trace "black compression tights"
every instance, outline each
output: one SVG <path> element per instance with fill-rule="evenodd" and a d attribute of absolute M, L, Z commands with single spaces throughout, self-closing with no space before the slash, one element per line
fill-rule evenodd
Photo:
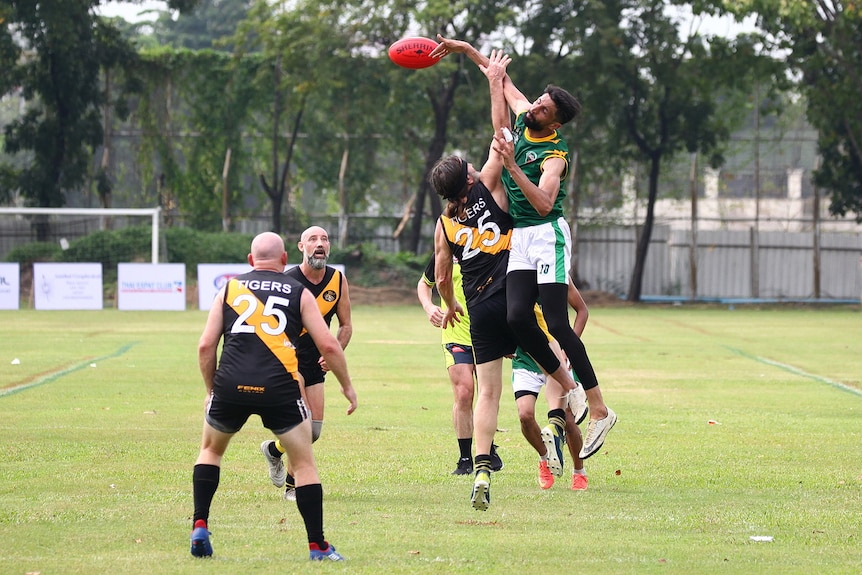
<path fill-rule="evenodd" d="M 528 353 L 550 374 L 559 367 L 559 362 L 548 346 L 546 337 L 538 326 L 533 308 L 537 300 L 541 301 L 544 317 L 551 335 L 558 341 L 585 389 L 590 389 L 598 385 L 597 379 L 584 345 L 568 323 L 568 305 L 567 298 L 568 286 L 564 284 L 547 284 L 537 285 L 535 272 L 527 270 L 509 272 L 506 277 L 507 305 L 507 321 L 518 339 L 520 346 Z"/>

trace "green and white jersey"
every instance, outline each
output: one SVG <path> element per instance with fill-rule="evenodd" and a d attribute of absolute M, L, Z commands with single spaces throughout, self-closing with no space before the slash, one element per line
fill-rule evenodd
<path fill-rule="evenodd" d="M 515 161 L 531 182 L 538 185 L 543 169 L 544 162 L 551 158 L 563 158 L 567 164 L 560 181 L 560 189 L 551 211 L 545 216 L 541 216 L 529 202 L 507 170 L 503 170 L 502 178 L 509 201 L 509 212 L 514 221 L 514 227 L 519 228 L 557 221 L 563 214 L 563 201 L 566 196 L 566 190 L 563 182 L 568 174 L 570 162 L 569 152 L 567 144 L 557 131 L 545 138 L 533 138 L 524 124 L 524 111 L 516 119 L 513 131 L 515 142 Z"/>

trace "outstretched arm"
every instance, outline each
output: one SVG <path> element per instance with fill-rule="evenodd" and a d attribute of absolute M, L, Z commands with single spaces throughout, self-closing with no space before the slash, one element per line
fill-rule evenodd
<path fill-rule="evenodd" d="M 482 54 L 467 42 L 459 40 L 446 38 L 439 34 L 436 36 L 439 44 L 430 54 L 431 57 L 436 57 L 441 58 L 451 53 L 462 53 L 480 68 L 488 65 L 489 58 Z M 531 103 L 515 85 L 507 75 L 503 87 L 506 101 L 512 111 L 516 116 L 528 108 Z"/>
<path fill-rule="evenodd" d="M 506 75 L 506 68 L 511 61 L 510 57 L 500 51 L 493 50 L 487 65 L 479 65 L 480 69 L 488 79 L 491 99 L 491 117 L 495 137 L 507 138 L 506 131 L 511 139 L 511 120 L 503 92 L 503 82 Z M 488 159 L 481 171 L 480 178 L 491 193 L 496 203 L 504 210 L 508 210 L 508 200 L 501 180 L 503 165 L 502 157 L 491 148 Z"/>

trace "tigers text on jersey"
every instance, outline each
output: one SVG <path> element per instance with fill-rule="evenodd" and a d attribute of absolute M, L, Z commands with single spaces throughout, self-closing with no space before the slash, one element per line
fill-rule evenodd
<path fill-rule="evenodd" d="M 490 192 L 482 182 L 477 181 L 467 194 L 466 215 L 462 220 L 441 216 L 444 234 L 453 254 L 460 263 L 464 294 L 468 305 L 481 301 L 505 287 L 504 281 L 508 262 L 508 253 L 512 231 L 512 218 L 496 204 Z"/>
<path fill-rule="evenodd" d="M 225 287 L 223 307 L 223 348 L 214 379 L 214 392 L 222 399 L 241 404 L 269 404 L 283 387 L 297 385 L 296 374 L 298 365 L 295 343 L 303 329 L 300 308 L 300 300 L 303 289 L 302 285 L 278 272 L 255 270 L 231 279 Z"/>
<path fill-rule="evenodd" d="M 544 161 L 551 158 L 562 158 L 567 164 L 561 178 L 559 192 L 549 214 L 541 216 L 527 199 L 507 170 L 503 171 L 502 179 L 509 199 L 509 211 L 516 227 L 521 228 L 554 221 L 563 216 L 563 201 L 566 196 L 566 189 L 563 183 L 568 174 L 570 158 L 567 144 L 557 131 L 544 138 L 531 138 L 524 123 L 524 113 L 521 113 L 516 120 L 513 130 L 515 134 L 515 161 L 527 177 L 533 184 L 538 185 L 542 174 Z"/>

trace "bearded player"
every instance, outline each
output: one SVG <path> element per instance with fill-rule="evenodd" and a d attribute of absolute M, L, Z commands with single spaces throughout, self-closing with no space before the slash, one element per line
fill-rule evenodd
<path fill-rule="evenodd" d="M 339 270 L 327 264 L 331 248 L 328 232 L 320 226 L 311 226 L 302 233 L 297 246 L 302 255 L 302 262 L 286 271 L 285 275 L 297 280 L 314 296 L 326 324 L 330 327 L 333 316 L 337 317 L 339 325 L 335 338 L 344 350 L 352 337 L 351 310 L 347 280 Z M 296 344 L 299 371 L 304 383 L 304 397 L 312 415 L 312 438 L 315 442 L 321 435 L 324 416 L 324 382 L 326 374 L 329 370 L 324 359 L 308 334 L 303 333 Z M 285 451 L 278 441 L 268 440 L 261 443 L 260 448 L 268 463 L 271 482 L 277 487 L 285 486 L 284 499 L 295 500 L 295 486 L 289 463 L 287 472 L 281 456 Z"/>

